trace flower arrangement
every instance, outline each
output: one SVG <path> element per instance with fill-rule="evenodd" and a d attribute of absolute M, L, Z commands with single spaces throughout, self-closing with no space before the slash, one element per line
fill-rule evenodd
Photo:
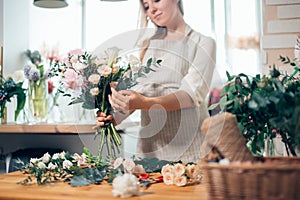
<path fill-rule="evenodd" d="M 49 76 L 49 71 L 45 69 L 42 58 L 41 54 L 36 50 L 37 51 L 26 50 L 25 54 L 30 61 L 32 63 L 24 65 L 24 72 L 25 78 L 27 78 L 29 82 L 29 99 L 30 109 L 32 113 L 34 120 L 40 120 L 44 121 L 48 112 L 48 95 L 47 97 L 48 88 L 47 90 L 48 84 L 47 80 Z"/>
<path fill-rule="evenodd" d="M 167 164 L 162 167 L 161 173 L 163 177 L 163 182 L 168 185 L 187 186 L 185 185 L 197 183 L 202 179 L 200 167 L 196 164 L 194 163 L 190 163 L 184 164 L 181 162 L 176 162 L 178 163 Z"/>
<path fill-rule="evenodd" d="M 20 112 L 24 107 L 26 100 L 26 89 L 22 88 L 23 83 L 24 79 L 24 75 L 23 75 L 22 71 L 16 71 L 12 76 L 5 79 L 2 77 L 0 77 L 0 118 L 4 118 L 5 117 L 5 113 L 4 113 L 6 105 L 7 102 L 11 102 L 11 97 L 12 99 L 15 95 L 17 99 L 17 104 L 14 116 L 14 120 L 16 121 L 18 116 Z"/>
<path fill-rule="evenodd" d="M 247 145 L 254 155 L 263 155 L 265 148 L 265 141 L 270 141 L 279 134 L 285 144 L 286 150 L 288 154 L 296 155 L 295 147 L 300 144 L 300 120 L 300 86 L 299 67 L 296 62 L 292 61 L 287 57 L 280 56 L 280 60 L 285 64 L 289 64 L 294 68 L 294 72 L 290 75 L 282 73 L 274 66 L 271 69 L 269 75 L 262 75 L 258 74 L 252 78 L 243 73 L 236 75 L 231 75 L 227 72 L 228 81 L 222 90 L 222 97 L 219 102 L 209 107 L 209 109 L 213 109 L 217 106 L 220 106 L 221 111 L 226 111 L 235 115 L 243 136 L 247 139 Z"/>
<path fill-rule="evenodd" d="M 151 66 L 159 66 L 161 61 L 154 58 L 149 59 L 146 65 L 141 65 L 138 59 L 131 55 L 128 57 L 120 57 L 119 54 L 120 49 L 113 47 L 107 49 L 101 57 L 93 55 L 80 49 L 73 50 L 69 52 L 67 58 L 64 59 L 62 63 L 57 62 L 53 65 L 52 72 L 55 74 L 62 76 L 61 84 L 62 86 L 60 91 L 65 96 L 71 97 L 70 105 L 78 103 L 82 103 L 82 107 L 86 109 L 96 109 L 98 113 L 103 113 L 107 115 L 111 114 L 113 111 L 108 99 L 108 96 L 111 92 L 111 84 L 114 82 L 118 82 L 116 89 L 128 89 L 137 83 L 136 78 L 144 75 L 152 70 Z M 99 160 L 101 157 L 103 148 L 105 144 L 108 150 L 108 153 L 112 160 L 119 151 L 119 147 L 121 143 L 121 138 L 114 125 L 113 120 L 106 122 L 104 126 L 97 128 L 96 133 L 96 137 L 99 133 L 100 137 L 98 156 Z"/>

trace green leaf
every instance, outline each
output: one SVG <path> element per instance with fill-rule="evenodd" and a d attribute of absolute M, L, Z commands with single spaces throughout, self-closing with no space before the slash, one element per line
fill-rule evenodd
<path fill-rule="evenodd" d="M 86 186 L 92 184 L 93 182 L 82 175 L 76 176 L 76 175 L 72 177 L 71 182 L 70 181 L 71 186 L 76 187 L 82 186 Z"/>

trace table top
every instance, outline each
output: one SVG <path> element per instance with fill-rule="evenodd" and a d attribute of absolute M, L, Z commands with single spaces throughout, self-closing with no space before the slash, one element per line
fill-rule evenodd
<path fill-rule="evenodd" d="M 1 124 L 0 127 L 0 134 L 3 133 L 7 133 L 26 134 L 24 133 L 33 134 L 88 134 L 95 134 L 95 130 L 92 127 L 96 125 L 92 124 L 66 124 L 62 123 L 60 124 Z"/>
<path fill-rule="evenodd" d="M 73 187 L 66 183 L 60 182 L 40 186 L 35 183 L 25 186 L 16 183 L 23 180 L 26 176 L 20 172 L 14 172 L 12 173 L 4 174 L 0 175 L 0 199 L 10 200 L 8 199 L 20 200 L 18 199 L 27 200 L 88 200 L 103 199 L 107 200 L 112 199 L 116 200 L 117 198 L 113 196 L 112 191 L 112 186 L 105 183 L 98 185 L 92 185 L 80 187 Z M 154 200 L 161 199 L 168 200 L 166 199 L 179 200 L 209 200 L 208 195 L 205 183 L 200 183 L 200 184 L 182 187 L 174 186 L 170 186 L 163 183 L 157 183 L 152 185 L 146 190 L 141 190 L 141 195 L 129 198 L 129 199 L 133 199 Z"/>

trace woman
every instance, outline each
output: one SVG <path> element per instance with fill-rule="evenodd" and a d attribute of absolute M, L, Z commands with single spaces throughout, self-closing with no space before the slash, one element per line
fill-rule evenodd
<path fill-rule="evenodd" d="M 119 124 L 125 116 L 124 112 L 129 114 L 138 109 L 141 109 L 141 128 L 138 141 L 137 156 L 144 157 L 156 157 L 160 159 L 173 161 L 180 160 L 188 162 L 199 162 L 201 158 L 201 152 L 200 150 L 203 139 L 200 129 L 203 120 L 209 116 L 205 102 L 209 89 L 215 65 L 215 45 L 214 40 L 199 33 L 190 28 L 185 22 L 183 16 L 182 0 L 140 0 L 142 8 L 142 13 L 141 17 L 146 22 L 141 24 L 146 26 L 149 18 L 156 26 L 156 31 L 154 35 L 142 43 L 140 54 L 140 60 L 145 61 L 150 57 L 155 57 L 162 60 L 161 67 L 155 68 L 155 72 L 151 72 L 145 77 L 138 79 L 139 84 L 131 90 L 127 90 L 117 91 L 112 88 L 112 93 L 109 98 L 112 106 L 114 110 L 123 112 L 116 112 L 113 117 L 101 114 L 96 118 L 98 119 L 97 126 L 103 125 L 105 120 L 110 120 L 113 118 Z"/>

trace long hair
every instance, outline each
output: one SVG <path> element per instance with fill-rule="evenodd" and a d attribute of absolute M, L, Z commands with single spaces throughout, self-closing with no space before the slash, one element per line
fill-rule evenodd
<path fill-rule="evenodd" d="M 166 27 L 162 27 L 155 24 L 156 28 L 154 35 L 149 38 L 145 39 L 142 43 L 140 55 L 140 61 L 142 61 L 147 50 L 149 46 L 150 42 L 150 40 L 155 39 L 163 39 L 167 34 L 167 29 Z M 138 38 L 138 42 L 142 38 L 148 26 L 149 19 L 144 8 L 143 1 L 144 0 L 140 0 L 140 19 L 139 23 L 140 29 L 140 33 Z M 184 12 L 182 0 L 178 0 L 178 7 L 181 14 L 184 15 Z"/>

